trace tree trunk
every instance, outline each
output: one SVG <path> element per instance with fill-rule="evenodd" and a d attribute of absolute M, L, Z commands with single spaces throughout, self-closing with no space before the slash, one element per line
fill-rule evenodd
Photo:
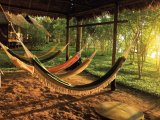
<path fill-rule="evenodd" d="M 138 79 L 141 79 L 141 64 L 140 66 L 141 63 L 140 58 L 139 45 L 137 41 L 137 59 L 138 71 Z"/>

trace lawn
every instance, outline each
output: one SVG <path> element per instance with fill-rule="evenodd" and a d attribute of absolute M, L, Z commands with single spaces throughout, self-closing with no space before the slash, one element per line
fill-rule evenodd
<path fill-rule="evenodd" d="M 129 59 L 125 62 L 125 63 L 117 76 L 117 82 L 124 85 L 129 86 L 136 89 L 152 94 L 158 96 L 160 96 L 160 74 L 156 71 L 155 66 L 155 65 L 151 59 L 147 59 L 147 60 L 144 65 L 144 70 L 143 74 L 142 79 L 136 79 L 138 78 L 137 65 L 136 63 L 132 64 L 129 63 L 131 63 Z M 104 55 L 100 55 L 102 54 L 98 51 L 96 55 L 89 66 L 86 70 L 87 71 L 94 75 L 99 76 L 101 76 L 106 73 L 109 69 L 111 65 L 111 55 L 108 54 Z M 0 68 L 3 70 L 13 70 L 17 69 L 10 61 L 6 55 L 2 52 L 0 52 Z M 61 63 L 65 61 L 65 51 L 64 53 L 60 55 L 56 58 L 46 63 L 45 62 L 45 66 L 52 66 Z M 92 49 L 86 51 L 84 50 L 82 54 L 82 60 L 83 60 L 91 54 L 94 50 Z M 40 51 L 31 51 L 34 53 L 42 53 L 48 49 L 48 47 L 45 47 L 44 50 Z M 75 48 L 70 48 L 70 58 L 75 52 Z M 20 50 L 14 50 L 15 52 L 19 54 L 23 54 L 24 52 Z"/>

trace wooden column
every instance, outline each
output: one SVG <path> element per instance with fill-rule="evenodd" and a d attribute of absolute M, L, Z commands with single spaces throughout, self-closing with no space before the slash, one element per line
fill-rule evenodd
<path fill-rule="evenodd" d="M 69 17 L 67 17 L 66 22 L 66 43 L 67 45 L 70 41 L 69 34 Z M 66 62 L 69 58 L 69 44 L 66 48 Z"/>
<path fill-rule="evenodd" d="M 117 23 L 118 19 L 118 9 L 119 5 L 118 4 L 118 0 L 115 0 L 115 5 L 114 18 L 114 23 L 113 36 L 113 44 L 112 57 L 112 65 L 114 65 L 116 58 L 116 54 L 117 40 L 117 25 L 118 21 Z M 111 89 L 113 92 L 116 88 L 116 81 L 114 80 L 111 84 Z"/>
<path fill-rule="evenodd" d="M 76 46 L 76 52 L 80 51 L 81 47 L 82 33 L 82 27 L 77 27 L 77 33 Z M 75 67 L 81 64 L 81 57 L 76 63 Z M 82 25 L 82 20 L 77 19 L 77 25 Z"/>
<path fill-rule="evenodd" d="M 77 52 L 81 49 L 81 45 L 82 33 L 82 27 L 77 27 L 77 33 L 76 46 L 76 52 Z M 82 20 L 77 20 L 77 26 L 80 25 L 82 25 Z"/>

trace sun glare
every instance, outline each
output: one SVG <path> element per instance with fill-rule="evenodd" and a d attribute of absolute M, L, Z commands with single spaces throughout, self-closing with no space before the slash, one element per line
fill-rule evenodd
<path fill-rule="evenodd" d="M 156 53 L 154 51 L 151 55 L 151 58 L 156 58 Z"/>
<path fill-rule="evenodd" d="M 156 57 L 160 56 L 160 50 L 158 53 L 154 52 L 151 54 L 151 58 L 158 58 Z"/>

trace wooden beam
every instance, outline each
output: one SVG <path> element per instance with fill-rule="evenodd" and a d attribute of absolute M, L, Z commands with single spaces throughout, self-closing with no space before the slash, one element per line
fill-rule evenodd
<path fill-rule="evenodd" d="M 82 25 L 78 25 L 68 26 L 69 28 L 80 27 L 86 27 L 90 26 L 103 25 L 110 24 L 114 24 L 114 21 L 110 21 L 108 22 L 96 23 L 86 24 Z M 117 23 L 125 23 L 129 21 L 127 20 L 119 20 L 121 21 L 117 21 Z"/>
<path fill-rule="evenodd" d="M 69 24 L 69 17 L 67 17 L 66 22 L 66 43 L 67 45 L 70 41 L 69 30 L 69 26 L 68 28 Z M 69 58 L 69 44 L 66 49 L 66 62 Z"/>
<path fill-rule="evenodd" d="M 115 0 L 115 4 L 114 17 L 114 22 L 113 37 L 113 41 L 112 56 L 112 67 L 115 63 L 116 59 L 116 55 L 117 41 L 117 31 L 118 25 L 117 27 L 118 23 L 117 25 L 118 17 L 119 7 L 118 0 Z M 114 80 L 111 84 L 111 89 L 113 92 L 116 88 L 116 81 Z"/>

